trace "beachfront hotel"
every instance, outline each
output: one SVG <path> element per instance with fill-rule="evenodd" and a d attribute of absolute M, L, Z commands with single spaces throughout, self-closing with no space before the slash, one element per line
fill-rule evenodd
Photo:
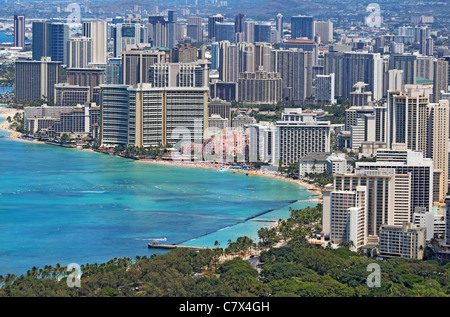
<path fill-rule="evenodd" d="M 293 121 L 276 121 L 277 133 L 277 149 L 276 160 L 277 162 L 281 161 L 281 164 L 286 165 L 299 162 L 303 156 L 311 152 L 330 152 L 330 132 L 331 126 L 329 121 L 313 121 L 309 122 Z"/>
<path fill-rule="evenodd" d="M 120 145 L 125 146 L 128 144 L 128 86 L 126 85 L 100 85 L 101 115 L 101 120 L 100 131 L 101 144 L 105 146 L 116 146 Z"/>
<path fill-rule="evenodd" d="M 208 87 L 180 87 L 162 88 L 154 87 L 150 84 L 139 84 L 129 88 L 128 144 L 134 146 L 142 147 L 157 146 L 161 144 L 165 146 L 173 146 L 182 139 L 187 137 L 192 143 L 203 143 L 203 131 L 208 127 Z"/>

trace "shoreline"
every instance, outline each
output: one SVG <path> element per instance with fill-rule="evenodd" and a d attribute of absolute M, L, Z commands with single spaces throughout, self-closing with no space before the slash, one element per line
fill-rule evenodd
<path fill-rule="evenodd" d="M 16 141 L 28 143 L 40 144 L 44 144 L 46 143 L 41 141 L 35 140 L 28 140 L 20 138 L 22 135 L 21 133 L 14 130 L 10 128 L 10 123 L 6 120 L 9 117 L 13 118 L 16 113 L 23 113 L 23 110 L 19 110 L 15 108 L 7 107 L 4 106 L 6 105 L 1 105 L 0 108 L 0 118 L 4 118 L 5 120 L 2 122 L 0 122 L 0 130 L 9 133 L 3 137 L 9 139 Z"/>
<path fill-rule="evenodd" d="M 306 188 L 315 198 L 309 200 L 313 202 L 315 201 L 319 203 L 322 201 L 322 192 L 320 188 L 316 186 L 305 181 L 299 180 L 294 179 L 283 176 L 277 173 L 268 172 L 264 172 L 260 170 L 250 170 L 245 172 L 241 171 L 237 173 L 247 173 L 251 176 L 257 176 L 275 179 L 282 181 L 287 182 Z M 182 167 L 195 168 L 218 170 L 222 167 L 222 163 L 195 162 L 179 161 L 166 161 L 151 159 L 141 159 L 134 162 L 145 164 L 150 164 Z M 229 173 L 233 170 L 225 166 L 225 170 Z"/>
<path fill-rule="evenodd" d="M 301 200 L 316 203 L 322 203 L 322 193 L 320 188 L 314 185 L 301 180 L 295 180 L 281 175 L 276 172 L 264 172 L 260 170 L 241 171 L 241 170 L 236 173 L 248 173 L 249 176 L 256 176 L 270 178 L 285 182 L 291 183 L 306 189 L 314 197 L 306 200 Z M 218 170 L 224 165 L 221 163 L 198 162 L 176 161 L 167 161 L 151 159 L 134 160 L 134 162 L 145 164 L 149 164 L 195 168 Z M 7 132 L 10 135 L 4 137 L 15 141 L 38 144 L 47 144 L 42 141 L 21 139 L 20 137 L 22 134 L 9 128 L 10 124 L 6 120 L 0 123 L 0 130 Z M 17 113 L 23 113 L 23 110 L 1 106 L 0 107 L 0 118 L 12 117 Z M 266 223 L 265 227 L 271 229 L 279 226 L 279 221 Z M 71 149 L 93 153 L 101 153 L 92 149 L 84 149 L 80 147 L 75 147 Z M 228 172 L 233 172 L 233 170 L 227 167 L 224 168 Z M 195 237 L 187 241 L 196 240 L 199 237 Z"/>

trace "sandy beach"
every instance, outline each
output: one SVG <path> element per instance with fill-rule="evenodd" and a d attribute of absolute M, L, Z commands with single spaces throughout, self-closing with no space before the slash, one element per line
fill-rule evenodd
<path fill-rule="evenodd" d="M 265 172 L 258 170 L 254 170 L 246 171 L 238 170 L 234 172 L 241 173 L 247 173 L 251 176 L 255 176 L 266 177 L 276 179 L 282 181 L 288 182 L 307 188 L 315 198 L 310 199 L 307 201 L 322 203 L 322 192 L 320 188 L 314 185 L 301 180 L 297 180 L 283 176 L 277 172 Z M 156 160 L 148 159 L 135 160 L 135 162 L 147 164 L 167 165 L 172 166 L 177 166 L 193 168 L 213 169 L 217 170 L 223 167 L 221 163 L 214 164 L 207 162 L 169 161 Z M 233 170 L 225 166 L 225 170 L 229 172 L 233 171 Z"/>
<path fill-rule="evenodd" d="M 322 194 L 321 189 L 314 185 L 301 180 L 296 180 L 283 176 L 277 172 L 265 172 L 258 170 L 244 171 L 240 170 L 236 170 L 235 173 L 247 173 L 251 176 L 267 177 L 280 180 L 281 181 L 289 182 L 306 188 L 316 197 L 308 200 L 312 202 L 322 202 Z M 198 162 L 178 161 L 169 161 L 146 159 L 142 159 L 135 162 L 142 163 L 185 167 L 194 168 L 213 169 L 217 170 L 223 167 L 221 163 Z M 0 129 L 9 133 L 6 137 L 21 142 L 36 143 L 40 143 L 44 144 L 44 142 L 35 140 L 32 141 L 19 138 L 22 135 L 10 128 L 10 123 L 5 120 L 4 122 L 0 123 Z M 0 118 L 14 117 L 15 113 L 23 113 L 23 110 L 18 110 L 14 108 L 0 107 Z M 76 149 L 96 153 L 98 153 L 90 149 L 85 149 L 77 148 Z M 224 168 L 228 171 L 233 171 L 227 167 Z"/>
<path fill-rule="evenodd" d="M 8 132 L 8 136 L 5 136 L 6 138 L 13 139 L 17 141 L 29 143 L 45 143 L 40 141 L 34 140 L 28 140 L 20 138 L 22 134 L 10 128 L 10 123 L 6 120 L 4 120 L 4 121 L 0 123 L 0 130 L 7 132 Z M 2 118 L 6 119 L 9 117 L 13 118 L 14 117 L 16 113 L 23 113 L 23 110 L 19 110 L 14 108 L 4 107 L 0 107 L 0 118 Z"/>

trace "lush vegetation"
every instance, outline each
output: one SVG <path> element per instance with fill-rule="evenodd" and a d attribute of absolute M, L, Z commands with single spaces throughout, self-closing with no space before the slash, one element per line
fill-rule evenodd
<path fill-rule="evenodd" d="M 0 86 L 14 86 L 15 82 L 15 65 L 13 64 L 3 64 L 1 65 L 0 66 Z"/>
<path fill-rule="evenodd" d="M 10 274 L 0 277 L 0 297 L 17 296 L 77 296 L 97 297 L 134 296 L 207 297 L 259 297 L 263 296 L 278 297 L 298 296 L 305 297 L 370 297 L 393 296 L 410 297 L 417 296 L 442 297 L 450 295 L 450 263 L 440 263 L 434 260 L 424 261 L 395 258 L 385 261 L 377 261 L 370 257 L 353 252 L 344 247 L 338 249 L 324 248 L 308 244 L 306 238 L 320 228 L 321 210 L 323 206 L 319 205 L 298 210 L 291 209 L 291 218 L 282 221 L 278 227 L 261 229 L 258 233 L 261 241 L 257 244 L 247 237 L 242 237 L 233 242 L 229 240 L 227 248 L 223 249 L 216 242 L 216 248 L 202 250 L 198 252 L 185 249 L 176 249 L 162 255 L 153 255 L 149 257 L 123 258 L 116 258 L 106 263 L 84 264 L 81 268 L 82 274 L 80 287 L 67 287 L 68 271 L 59 264 L 42 268 L 33 268 L 20 277 Z M 369 287 L 367 282 L 372 271 L 368 269 L 368 265 L 375 262 L 380 266 L 381 278 L 379 287 Z M 263 249 L 259 257 L 262 264 L 257 270 L 249 262 L 242 259 L 249 250 Z"/>

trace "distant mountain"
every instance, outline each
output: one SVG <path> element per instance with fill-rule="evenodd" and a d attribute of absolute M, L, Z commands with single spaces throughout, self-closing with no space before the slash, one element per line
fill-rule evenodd
<path fill-rule="evenodd" d="M 230 11 L 243 13 L 257 19 L 262 19 L 273 18 L 276 14 L 281 13 L 286 18 L 296 15 L 313 15 L 315 16 L 329 13 L 330 15 L 337 7 L 337 5 L 320 3 L 319 2 L 300 0 L 267 0 L 265 1 L 257 1 L 256 3 L 249 5 L 234 8 Z"/>
<path fill-rule="evenodd" d="M 137 6 L 139 10 L 145 10 L 151 13 L 155 12 L 157 6 L 159 11 L 163 10 L 167 7 L 163 4 L 154 2 L 146 0 L 120 0 L 118 1 L 111 1 L 99 3 L 89 3 L 89 9 L 94 13 L 102 12 L 108 14 L 116 14 L 121 15 L 133 12 L 136 6 Z"/>

